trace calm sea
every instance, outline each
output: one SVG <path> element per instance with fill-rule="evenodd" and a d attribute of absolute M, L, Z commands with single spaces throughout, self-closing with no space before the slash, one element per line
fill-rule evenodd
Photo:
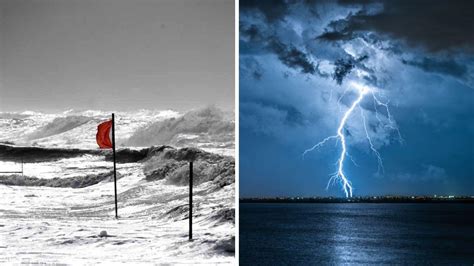
<path fill-rule="evenodd" d="M 366 264 L 431 265 L 474 265 L 474 204 L 375 204 L 371 203 L 351 204 L 274 204 L 240 203 L 240 265 L 311 265 Z"/>

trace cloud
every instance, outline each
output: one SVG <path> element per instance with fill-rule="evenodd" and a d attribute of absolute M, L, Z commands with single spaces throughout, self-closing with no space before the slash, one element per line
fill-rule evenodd
<path fill-rule="evenodd" d="M 240 35 L 249 38 L 249 40 L 253 42 L 260 41 L 261 34 L 259 29 L 258 28 L 256 24 L 246 25 L 246 24 L 241 22 L 239 26 L 240 30 Z"/>
<path fill-rule="evenodd" d="M 462 79 L 467 77 L 468 71 L 467 66 L 459 64 L 459 63 L 452 59 L 440 59 L 425 57 L 420 60 L 408 60 L 402 59 L 402 63 L 413 66 L 418 67 L 424 70 L 424 71 L 438 73 L 448 75 Z"/>
<path fill-rule="evenodd" d="M 316 71 L 316 67 L 310 60 L 310 56 L 302 50 L 291 44 L 286 44 L 279 39 L 275 34 L 269 34 L 260 29 L 256 24 L 248 24 L 242 21 L 240 24 L 241 39 L 241 43 L 243 47 L 243 54 L 249 54 L 265 51 L 275 54 L 283 64 L 290 68 L 298 70 L 305 74 L 314 74 Z"/>
<path fill-rule="evenodd" d="M 292 44 L 287 44 L 281 41 L 277 35 L 273 33 L 270 34 L 261 29 L 255 24 L 251 24 L 249 25 L 242 21 L 240 25 L 241 38 L 240 42 L 243 47 L 243 54 L 258 54 L 258 51 L 263 52 L 263 51 L 273 53 L 286 65 L 291 68 L 298 69 L 307 74 L 314 74 L 315 70 L 315 67 L 309 59 L 309 55 Z"/>
<path fill-rule="evenodd" d="M 336 132 L 341 118 L 358 94 L 348 81 L 370 86 L 378 100 L 389 106 L 390 112 L 368 94 L 347 120 L 345 131 L 349 152 L 361 167 L 353 167 L 348 160 L 347 172 L 362 191 L 365 185 L 367 191 L 378 190 L 371 180 L 362 178 L 376 171 L 377 162 L 370 148 L 361 114 L 365 115 L 367 132 L 384 160 L 386 177 L 398 180 L 379 180 L 388 187 L 395 183 L 406 189 L 441 189 L 443 182 L 457 183 L 468 182 L 473 168 L 463 167 L 469 160 L 468 151 L 464 151 L 469 145 L 469 134 L 473 133 L 472 82 L 474 64 L 468 48 L 463 48 L 472 36 L 464 36 L 462 41 L 442 40 L 429 40 L 429 36 L 440 29 L 439 35 L 444 39 L 456 38 L 459 31 L 466 30 L 465 26 L 454 30 L 454 38 L 445 27 L 438 28 L 436 18 L 429 18 L 436 6 L 455 5 L 428 1 L 403 2 L 393 1 L 296 1 L 290 0 L 285 7 L 263 7 L 270 2 L 246 1 L 240 15 L 240 123 L 242 142 L 251 145 L 241 148 L 247 156 L 251 156 L 252 162 L 242 166 L 250 176 L 267 174 L 251 166 L 268 164 L 268 168 L 289 169 L 287 165 L 265 161 L 269 148 L 283 157 L 289 146 L 297 156 L 285 156 L 289 163 L 299 164 L 301 159 L 297 154 Z M 311 165 L 312 169 L 301 170 L 301 176 L 308 176 L 305 182 L 313 184 L 315 177 L 314 169 L 335 170 L 330 163 L 337 159 L 340 143 L 329 143 L 318 152 L 312 153 L 304 167 Z M 268 174 L 273 178 L 280 178 L 285 185 L 294 183 L 288 176 L 279 172 Z M 399 145 L 398 127 L 404 143 Z M 432 142 L 437 144 L 437 152 L 433 152 Z M 458 7 L 444 10 L 449 14 Z"/>
<path fill-rule="evenodd" d="M 417 182 L 446 182 L 448 177 L 445 169 L 441 167 L 435 165 L 429 164 L 423 164 L 419 170 L 415 172 L 409 173 L 400 173 L 394 177 L 397 179 L 404 181 Z"/>
<path fill-rule="evenodd" d="M 423 175 L 424 179 L 433 180 L 442 180 L 446 178 L 447 176 L 446 170 L 445 169 L 434 165 L 429 164 L 427 165 L 423 165 L 424 170 Z"/>
<path fill-rule="evenodd" d="M 249 132 L 271 136 L 279 136 L 284 129 L 288 127 L 287 118 L 288 120 L 288 115 L 287 111 L 274 106 L 262 104 L 254 102 L 240 102 L 240 113 L 241 118 L 240 120 L 240 128 Z"/>
<path fill-rule="evenodd" d="M 339 59 L 334 62 L 335 67 L 333 75 L 333 79 L 337 82 L 337 84 L 341 85 L 343 80 L 356 66 L 359 63 L 369 58 L 366 54 L 357 59 L 352 58 L 354 57 L 349 57 L 346 59 Z M 371 79 L 369 78 L 368 82 Z"/>
<path fill-rule="evenodd" d="M 351 72 L 354 67 L 354 62 L 350 59 L 346 60 L 342 59 L 338 59 L 335 63 L 335 68 L 333 76 L 333 78 L 337 83 L 337 84 L 341 85 L 344 78 L 347 75 Z"/>
<path fill-rule="evenodd" d="M 421 45 L 429 51 L 434 52 L 464 49 L 470 52 L 474 52 L 474 34 L 472 34 L 472 25 L 474 25 L 474 1 L 467 0 L 447 1 L 431 1 L 425 0 L 403 1 L 393 1 L 389 0 L 381 1 L 356 1 L 339 1 L 339 3 L 346 5 L 362 5 L 364 9 L 351 17 L 347 21 L 348 25 L 346 29 L 351 32 L 358 31 L 376 31 L 396 38 L 405 40 L 409 45 L 416 46 Z M 375 3 L 383 3 L 383 9 L 377 13 L 367 12 L 366 9 Z"/>
<path fill-rule="evenodd" d="M 298 108 L 290 104 L 279 103 L 279 102 L 269 99 L 265 99 L 261 98 L 247 101 L 241 101 L 244 105 L 249 103 L 257 105 L 264 108 L 274 109 L 276 111 L 282 113 L 281 117 L 283 122 L 289 126 L 304 125 L 304 116 L 298 109 Z"/>
<path fill-rule="evenodd" d="M 316 71 L 316 69 L 312 62 L 310 62 L 307 54 L 292 45 L 286 45 L 280 41 L 275 38 L 270 41 L 269 47 L 275 52 L 282 63 L 291 68 L 298 69 L 305 74 L 314 74 Z"/>
<path fill-rule="evenodd" d="M 245 59 L 241 60 L 240 65 L 240 75 L 243 77 L 250 77 L 257 81 L 261 80 L 262 79 L 264 75 L 264 71 L 260 62 L 254 58 L 252 57 L 246 57 Z"/>
<path fill-rule="evenodd" d="M 256 10 L 264 15 L 264 16 L 268 22 L 274 22 L 283 18 L 287 14 L 288 10 L 288 4 L 283 0 L 244 0 L 240 2 L 240 8 L 241 12 L 250 12 Z"/>
<path fill-rule="evenodd" d="M 353 39 L 353 35 L 352 34 L 348 32 L 336 31 L 327 31 L 317 37 L 317 39 L 323 40 L 326 41 L 344 41 Z"/>

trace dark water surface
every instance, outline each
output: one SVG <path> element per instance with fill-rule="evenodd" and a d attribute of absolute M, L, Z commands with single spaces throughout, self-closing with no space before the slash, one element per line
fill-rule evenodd
<path fill-rule="evenodd" d="M 305 265 L 370 264 L 374 265 L 385 264 L 412 265 L 474 265 L 474 204 L 434 203 L 411 204 L 407 203 L 397 204 L 393 203 L 381 204 L 365 203 L 293 204 L 240 203 L 240 265 Z"/>

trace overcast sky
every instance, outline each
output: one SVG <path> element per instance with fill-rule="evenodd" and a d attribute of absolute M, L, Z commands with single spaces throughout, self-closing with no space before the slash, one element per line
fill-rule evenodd
<path fill-rule="evenodd" d="M 234 2 L 229 0 L 134 0 L 1 0 L 0 60 L 1 68 L 0 111 L 17 111 L 28 110 L 55 111 L 73 108 L 80 109 L 128 110 L 144 108 L 151 109 L 173 108 L 186 109 L 213 104 L 232 110 L 234 103 Z"/>
<path fill-rule="evenodd" d="M 240 196 L 345 196 L 338 182 L 326 189 L 329 178 L 337 169 L 336 163 L 341 152 L 341 144 L 333 139 L 302 157 L 303 152 L 328 136 L 335 135 L 343 115 L 358 95 L 352 84 L 369 87 L 379 99 L 390 107 L 391 117 L 382 105 L 375 103 L 371 94 L 366 96 L 348 119 L 344 130 L 349 156 L 345 161 L 344 172 L 352 183 L 354 195 L 418 194 L 474 195 L 474 35 L 471 30 L 474 23 L 474 2 L 465 0 L 446 1 L 434 0 L 395 1 L 389 0 L 291 1 L 277 0 L 270 2 L 251 0 L 241 0 L 240 8 Z M 364 123 L 374 146 L 382 157 L 384 169 L 379 169 L 376 154 L 371 150 L 364 128 Z"/>

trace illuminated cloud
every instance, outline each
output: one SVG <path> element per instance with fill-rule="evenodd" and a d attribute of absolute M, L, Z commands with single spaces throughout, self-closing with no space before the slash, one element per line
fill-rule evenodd
<path fill-rule="evenodd" d="M 444 2 L 431 5 L 424 1 L 401 3 L 394 1 L 281 1 L 274 7 L 268 7 L 264 1 L 242 1 L 240 19 L 240 97 L 241 157 L 259 155 L 263 163 L 272 165 L 273 157 L 281 171 L 269 170 L 263 173 L 242 161 L 241 168 L 242 192 L 250 194 L 252 182 L 245 177 L 256 176 L 268 181 L 278 177 L 285 185 L 312 182 L 312 187 L 292 185 L 294 194 L 341 194 L 336 190 L 324 191 L 326 177 L 335 170 L 331 167 L 336 161 L 341 148 L 334 143 L 308 155 L 302 162 L 301 152 L 334 133 L 342 116 L 357 96 L 355 92 L 347 89 L 352 82 L 374 87 L 380 104 L 371 97 L 364 98 L 348 120 L 344 130 L 351 158 L 357 163 L 358 167 L 351 162 L 346 167 L 356 183 L 355 192 L 362 193 L 393 192 L 386 183 L 394 173 L 412 173 L 422 165 L 434 165 L 443 169 L 447 182 L 465 192 L 465 185 L 474 185 L 470 177 L 474 172 L 473 167 L 462 167 L 474 157 L 467 147 L 473 143 L 470 137 L 474 134 L 474 112 L 472 106 L 473 92 L 474 54 L 472 50 L 472 35 L 465 36 L 473 16 L 466 17 L 466 10 L 457 19 L 455 15 L 467 2 L 460 2 L 460 7 Z M 372 147 L 380 151 L 386 174 L 379 174 L 377 155 L 372 151 Z M 375 175 L 381 177 L 383 184 L 375 189 L 370 179 Z M 429 143 L 438 143 L 439 152 L 433 152 Z M 442 186 L 430 184 L 432 191 L 442 191 Z M 432 18 L 441 9 L 446 18 Z M 397 179 L 397 188 L 405 186 L 402 179 Z M 265 192 L 278 191 L 272 185 Z M 441 40 L 431 40 L 436 32 Z M 421 187 L 424 181 L 421 177 L 416 183 Z M 265 149 L 280 151 L 269 154 Z M 371 137 L 372 145 L 367 140 L 367 134 Z M 451 159 L 455 154 L 460 160 Z M 383 103 L 389 107 L 389 114 Z M 407 22 L 401 20 L 405 15 Z M 258 163 L 258 158 L 251 165 Z"/>

